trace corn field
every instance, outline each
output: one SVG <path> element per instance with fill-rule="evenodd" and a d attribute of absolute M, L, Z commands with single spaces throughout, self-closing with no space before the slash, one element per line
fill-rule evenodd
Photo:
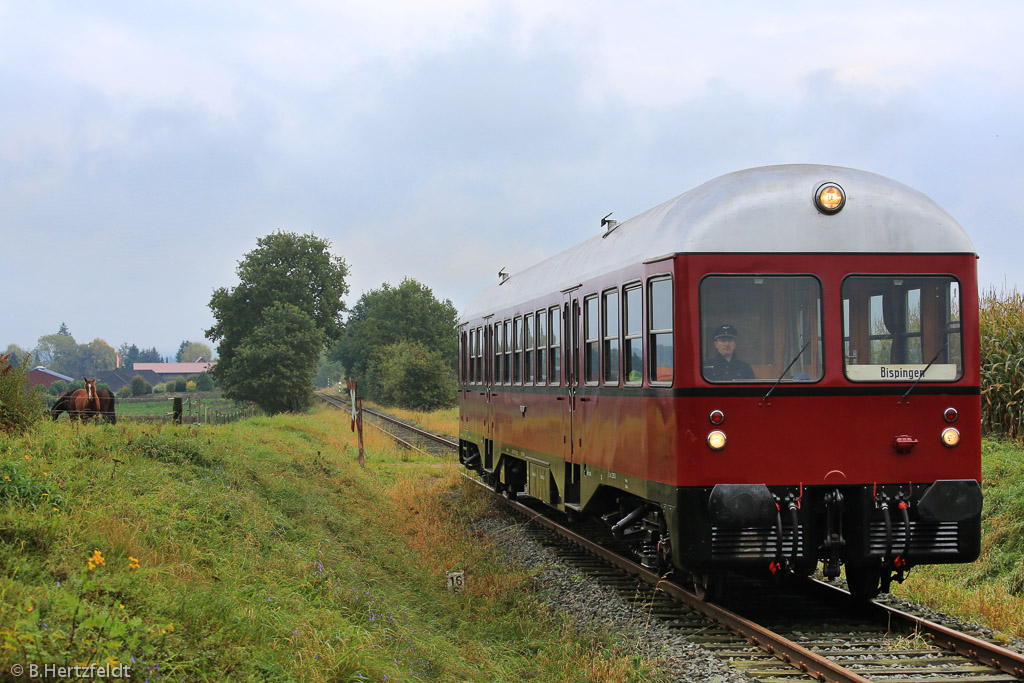
<path fill-rule="evenodd" d="M 998 292 L 992 289 L 982 293 L 980 304 L 980 332 L 982 421 L 983 431 L 991 435 L 1004 435 L 1016 440 L 1024 436 L 1024 295 L 1015 289 Z"/>

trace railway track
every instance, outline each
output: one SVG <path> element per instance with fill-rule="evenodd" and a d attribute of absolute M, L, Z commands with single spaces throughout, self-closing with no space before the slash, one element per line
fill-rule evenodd
<path fill-rule="evenodd" d="M 536 540 L 555 549 L 558 555 L 669 627 L 760 682 L 777 683 L 807 680 L 850 683 L 916 681 L 931 683 L 1007 683 L 1024 680 L 1024 656 L 988 641 L 876 602 L 856 606 L 845 591 L 816 581 L 800 582 L 789 588 L 767 589 L 763 583 L 741 582 L 731 585 L 728 597 L 719 604 L 704 601 L 680 585 L 656 575 L 625 557 L 614 538 L 602 527 L 585 524 L 563 524 L 519 500 L 503 499 L 513 511 L 528 518 L 545 532 Z M 411 448 L 425 452 L 457 451 L 457 442 L 424 431 L 379 412 L 363 408 L 373 425 Z M 348 402 L 320 393 L 319 398 L 348 411 Z M 467 477 L 490 491 L 485 484 L 467 473 Z"/>
<path fill-rule="evenodd" d="M 421 429 L 386 414 L 363 406 L 364 423 L 383 432 L 406 447 L 424 453 L 437 456 L 450 454 L 458 451 L 458 443 L 446 438 Z M 330 405 L 347 412 L 351 411 L 351 403 L 339 397 L 318 391 L 317 397 Z"/>

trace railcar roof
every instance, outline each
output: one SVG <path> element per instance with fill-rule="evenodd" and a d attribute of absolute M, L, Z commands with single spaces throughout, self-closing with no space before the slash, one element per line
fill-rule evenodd
<path fill-rule="evenodd" d="M 463 321 L 571 287 L 599 275 L 670 254 L 711 253 L 976 253 L 972 242 L 960 225 L 933 201 L 916 190 L 876 174 L 841 167 L 818 165 L 782 165 L 750 169 L 721 176 L 621 223 L 609 233 L 597 235 L 542 262 L 511 275 L 504 283 L 492 285 L 474 298 L 463 313 Z M 846 204 L 838 214 L 822 215 L 814 206 L 813 194 L 825 182 L 838 183 L 846 192 Z"/>

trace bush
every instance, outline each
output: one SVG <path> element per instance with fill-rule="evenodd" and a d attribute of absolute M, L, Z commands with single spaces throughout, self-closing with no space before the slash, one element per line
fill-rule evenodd
<path fill-rule="evenodd" d="M 132 396 L 132 389 L 130 385 L 125 385 L 118 390 L 115 395 L 119 399 L 128 398 Z"/>
<path fill-rule="evenodd" d="M 153 392 L 154 394 L 167 392 L 169 387 L 173 391 L 173 384 L 169 383 L 161 383 L 153 386 Z"/>
<path fill-rule="evenodd" d="M 176 392 L 184 392 L 188 390 L 186 378 L 182 377 L 177 377 L 173 382 L 174 387 L 172 388 Z M 169 381 L 168 384 L 172 384 Z"/>
<path fill-rule="evenodd" d="M 19 363 L 12 363 L 10 354 L 1 354 L 0 359 L 0 431 L 11 432 L 27 430 L 30 426 L 42 418 L 44 414 L 44 407 L 41 398 L 41 391 L 28 383 L 27 376 L 30 371 L 27 357 Z"/>
<path fill-rule="evenodd" d="M 982 294 L 979 315 L 981 370 L 982 419 L 983 429 L 992 434 L 1004 435 L 1016 439 L 1024 435 L 1024 295 L 1014 290 L 998 292 L 992 289 Z"/>
<path fill-rule="evenodd" d="M 150 394 L 152 393 L 152 386 L 140 375 L 135 375 L 130 382 L 131 392 L 131 396 L 140 396 Z"/>
<path fill-rule="evenodd" d="M 213 380 L 208 373 L 204 372 L 195 376 L 196 390 L 205 392 L 213 390 L 214 386 Z"/>
<path fill-rule="evenodd" d="M 369 392 L 371 397 L 385 405 L 417 410 L 434 410 L 454 405 L 456 401 L 456 382 L 440 353 L 430 350 L 416 342 L 399 342 L 380 349 L 375 353 L 367 372 L 372 378 Z"/>
<path fill-rule="evenodd" d="M 49 394 L 53 396 L 58 396 L 68 390 L 68 384 L 63 380 L 56 380 L 51 383 L 47 392 Z"/>

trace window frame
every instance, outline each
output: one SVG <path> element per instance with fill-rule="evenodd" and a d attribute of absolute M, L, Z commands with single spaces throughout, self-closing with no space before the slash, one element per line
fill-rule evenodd
<path fill-rule="evenodd" d="M 512 384 L 516 386 L 520 386 L 522 382 L 523 372 L 523 333 L 522 316 L 517 316 L 513 318 L 513 335 L 514 339 L 513 354 L 513 373 Z"/>
<path fill-rule="evenodd" d="M 597 386 L 600 382 L 601 371 L 600 350 L 601 343 L 600 310 L 598 293 L 594 293 L 583 297 L 582 316 L 584 329 L 583 334 L 583 366 L 584 384 L 588 386 Z M 593 325 L 594 329 L 591 329 L 591 306 L 594 307 Z"/>
<path fill-rule="evenodd" d="M 564 371 L 562 367 L 562 310 L 560 304 L 547 308 L 548 322 L 548 352 L 549 384 L 562 387 L 562 379 Z"/>
<path fill-rule="evenodd" d="M 601 338 L 601 383 L 606 386 L 619 386 L 621 379 L 621 349 L 620 324 L 621 316 L 619 288 L 607 289 L 601 293 L 600 315 L 601 319 L 599 326 Z M 609 300 L 614 296 L 614 329 L 609 329 Z M 611 375 L 614 368 L 614 376 Z"/>
<path fill-rule="evenodd" d="M 647 277 L 645 286 L 647 303 L 644 325 L 647 348 L 647 365 L 648 381 L 651 386 L 672 386 L 675 378 L 675 345 L 674 340 L 675 318 L 675 306 L 674 279 L 671 273 L 663 273 Z M 652 317 L 655 310 L 654 303 L 655 299 L 652 295 L 654 285 L 665 280 L 669 283 L 669 298 L 670 328 L 652 328 Z M 657 367 L 650 364 L 657 362 L 658 356 L 656 352 L 657 346 L 655 336 L 668 334 L 672 342 L 670 355 L 672 362 L 672 376 L 669 380 L 658 379 Z"/>
<path fill-rule="evenodd" d="M 535 312 L 535 325 L 536 343 L 535 366 L 535 383 L 539 386 L 543 386 L 547 385 L 547 352 L 548 348 L 547 335 L 547 309 L 543 309 Z"/>
<path fill-rule="evenodd" d="M 951 384 L 961 382 L 966 375 L 966 363 L 964 347 L 963 310 L 963 283 L 960 277 L 952 273 L 867 273 L 860 272 L 846 274 L 842 279 L 839 289 L 840 343 L 843 379 L 851 383 L 860 384 L 907 385 L 916 382 L 932 384 Z M 941 333 L 946 341 L 946 364 L 957 365 L 957 376 L 953 379 L 872 379 L 853 379 L 848 373 L 853 334 L 850 324 L 850 309 L 845 302 L 852 300 L 844 297 L 847 283 L 854 279 L 893 280 L 897 279 L 920 280 L 945 280 L 945 287 L 956 286 L 958 299 L 955 306 L 960 312 L 960 320 L 953 321 L 949 316 L 953 301 L 947 301 L 946 319 Z M 921 342 L 921 363 L 898 363 L 894 364 L 926 366 L 932 359 L 925 351 L 924 321 L 922 317 L 918 322 L 919 329 L 915 332 L 904 331 L 902 336 L 906 342 L 915 337 Z M 954 331 L 959 340 L 957 346 L 960 356 L 958 361 L 949 362 L 952 345 L 950 338 Z M 870 357 L 870 342 L 874 340 L 895 340 L 895 335 L 891 333 L 878 335 L 872 334 L 869 328 L 867 338 Z M 876 295 L 869 289 L 867 293 L 867 315 L 870 324 L 871 314 L 871 298 Z M 919 316 L 924 305 L 923 292 L 919 299 Z M 855 365 L 876 365 L 869 362 Z M 909 309 L 904 312 L 909 315 Z"/>
<path fill-rule="evenodd" d="M 642 386 L 646 369 L 644 362 L 644 288 L 641 280 L 623 285 L 622 292 L 622 311 L 621 315 L 622 323 L 622 380 L 626 386 Z M 631 292 L 636 292 L 639 296 L 639 329 L 630 335 L 628 326 L 629 312 L 628 297 Z M 639 370 L 640 378 L 635 380 L 629 380 L 630 372 L 633 368 L 629 361 L 632 355 L 626 351 L 631 342 L 635 342 L 639 348 Z"/>

